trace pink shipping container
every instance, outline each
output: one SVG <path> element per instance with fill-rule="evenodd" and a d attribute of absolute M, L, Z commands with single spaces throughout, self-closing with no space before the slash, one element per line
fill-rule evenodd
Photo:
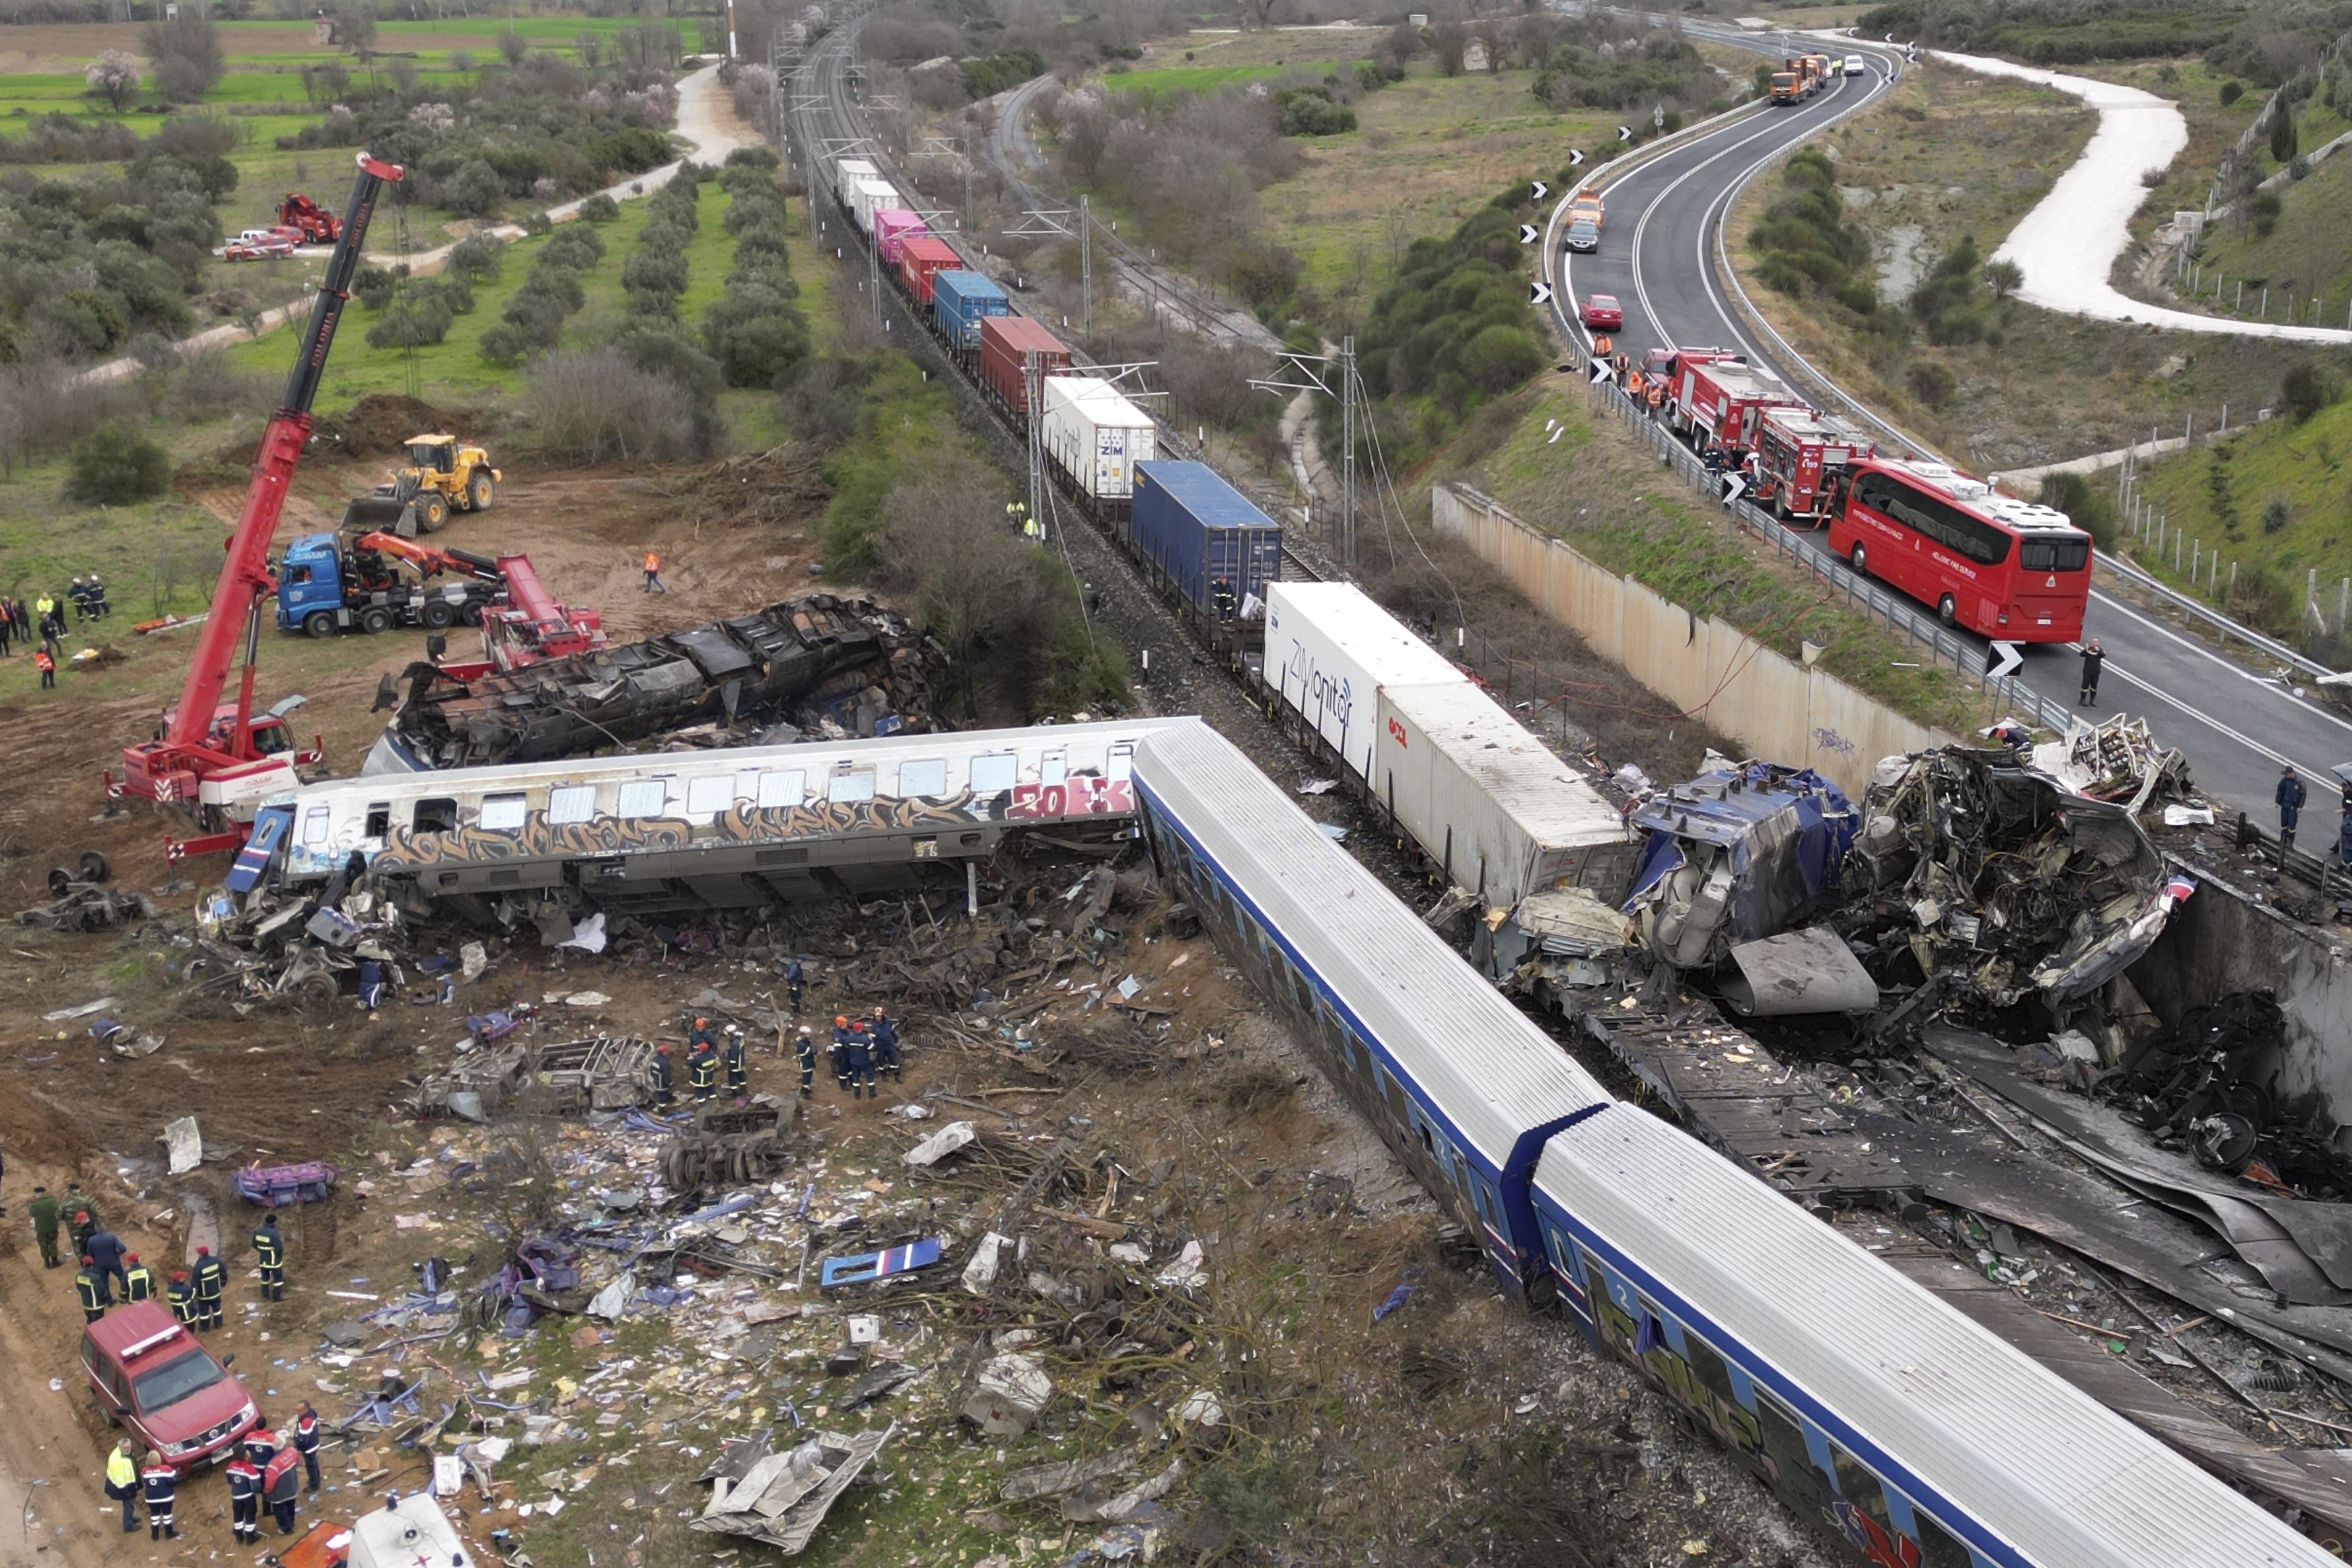
<path fill-rule="evenodd" d="M 873 234 L 884 263 L 894 268 L 898 266 L 905 239 L 929 232 L 925 222 L 917 213 L 902 208 L 884 208 L 876 210 L 873 218 Z"/>

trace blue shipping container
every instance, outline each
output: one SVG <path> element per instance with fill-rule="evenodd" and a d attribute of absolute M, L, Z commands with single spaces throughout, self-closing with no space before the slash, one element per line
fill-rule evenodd
<path fill-rule="evenodd" d="M 1010 302 L 1002 289 L 982 273 L 967 270 L 941 270 L 933 276 L 933 309 L 941 331 L 953 346 L 969 352 L 980 347 L 981 322 L 987 317 L 1010 314 Z"/>
<path fill-rule="evenodd" d="M 1206 465 L 1195 461 L 1150 460 L 1135 464 L 1131 528 L 1137 550 L 1173 584 L 1179 597 L 1204 618 L 1217 616 L 1216 582 L 1222 576 L 1230 586 L 1234 614 L 1252 594 L 1264 600 L 1266 584 L 1280 578 L 1280 527 Z"/>

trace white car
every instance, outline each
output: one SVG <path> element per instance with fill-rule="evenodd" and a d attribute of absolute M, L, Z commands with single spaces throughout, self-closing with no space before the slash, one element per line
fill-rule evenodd
<path fill-rule="evenodd" d="M 1850 78 L 1864 76 L 1864 68 L 1862 57 L 1846 57 L 1843 65 L 1843 75 Z"/>

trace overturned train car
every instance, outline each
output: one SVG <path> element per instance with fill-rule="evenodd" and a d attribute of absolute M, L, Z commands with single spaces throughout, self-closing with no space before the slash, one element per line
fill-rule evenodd
<path fill-rule="evenodd" d="M 782 602 L 743 616 L 508 670 L 451 669 L 423 661 L 408 668 L 397 712 L 368 758 L 362 776 L 542 761 L 594 753 L 699 723 L 717 721 L 820 729 L 829 721 L 846 734 L 869 735 L 926 726 L 930 677 L 944 660 L 940 649 L 904 618 L 869 598 L 818 594 Z"/>
<path fill-rule="evenodd" d="M 905 889 L 936 879 L 958 883 L 1015 833 L 1075 850 L 1116 848 L 1132 828 L 1131 766 L 1136 743 L 1168 721 L 1137 721 L 527 763 L 323 782 L 265 805 L 230 888 L 242 893 L 265 877 L 281 891 L 307 894 L 351 872 L 356 856 L 373 886 L 419 900 L 518 899 L 532 914 L 738 908 Z"/>

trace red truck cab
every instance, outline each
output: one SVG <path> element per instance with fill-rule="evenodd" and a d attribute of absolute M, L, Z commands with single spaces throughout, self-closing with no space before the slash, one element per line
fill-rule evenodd
<path fill-rule="evenodd" d="M 180 1471 L 228 1458 L 242 1436 L 261 1423 L 258 1408 L 229 1369 L 159 1302 L 149 1300 L 128 1304 L 85 1326 L 80 1358 L 100 1405 L 112 1422 L 129 1428 L 141 1447 L 161 1453 L 168 1465 Z"/>

